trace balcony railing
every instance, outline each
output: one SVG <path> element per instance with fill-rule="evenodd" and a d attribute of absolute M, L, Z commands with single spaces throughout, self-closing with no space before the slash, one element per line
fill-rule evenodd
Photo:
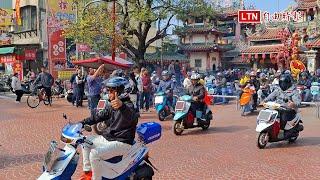
<path fill-rule="evenodd" d="M 15 38 L 18 37 L 18 39 L 24 39 L 33 38 L 38 36 L 38 31 L 36 30 L 26 30 L 28 31 L 13 32 L 13 34 Z"/>

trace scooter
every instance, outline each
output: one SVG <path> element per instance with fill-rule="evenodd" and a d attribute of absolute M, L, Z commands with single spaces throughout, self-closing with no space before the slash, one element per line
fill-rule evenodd
<path fill-rule="evenodd" d="M 188 129 L 200 127 L 204 130 L 207 130 L 210 126 L 210 121 L 213 119 L 211 110 L 206 106 L 205 115 L 203 116 L 202 111 L 197 111 L 196 113 L 196 117 L 194 117 L 193 113 L 192 113 L 190 108 L 192 103 L 192 97 L 188 95 L 184 95 L 179 98 L 179 99 L 176 104 L 175 109 L 175 115 L 173 119 L 174 120 L 173 131 L 175 135 L 181 135 L 184 130 L 184 129 Z M 197 119 L 197 125 L 194 125 L 194 120 Z"/>
<path fill-rule="evenodd" d="M 172 113 L 169 106 L 167 104 L 167 97 L 165 92 L 159 92 L 155 94 L 155 98 L 154 102 L 155 104 L 155 108 L 157 112 L 159 120 L 162 121 L 163 121 L 171 115 Z"/>
<path fill-rule="evenodd" d="M 313 96 L 313 101 L 315 102 L 319 101 L 320 91 L 320 83 L 317 82 L 313 82 L 311 88 L 310 87 L 311 93 Z"/>
<path fill-rule="evenodd" d="M 60 97 L 64 96 L 64 89 L 62 85 L 62 81 L 60 79 L 56 79 L 58 80 L 55 80 L 54 85 L 52 88 L 52 95 L 55 95 L 59 97 L 62 96 Z"/>
<path fill-rule="evenodd" d="M 249 112 L 253 112 L 253 99 L 252 97 L 255 92 L 255 90 L 254 86 L 248 86 L 250 87 L 245 87 L 242 91 L 242 93 L 240 97 L 239 104 L 240 102 L 241 116 L 245 116 L 245 114 Z"/>
<path fill-rule="evenodd" d="M 154 122 L 140 124 L 137 129 L 138 138 L 137 140 L 127 153 L 122 156 L 118 156 L 102 161 L 97 165 L 104 170 L 100 179 L 119 179 L 123 180 L 126 179 L 151 180 L 154 173 L 154 169 L 156 169 L 149 160 L 148 154 L 149 150 L 146 145 L 161 138 L 161 125 Z M 43 166 L 43 172 L 37 180 L 54 180 L 58 179 L 63 180 L 70 180 L 78 165 L 79 155 L 77 148 L 81 145 L 87 144 L 92 145 L 93 143 L 87 139 L 82 130 L 82 124 L 78 123 L 74 124 L 69 122 L 63 127 L 61 135 L 61 141 L 65 144 L 64 148 L 59 148 L 57 141 L 51 141 L 49 150 L 45 155 Z M 84 128 L 87 132 L 92 130 L 90 126 L 85 126 Z"/>
<path fill-rule="evenodd" d="M 300 132 L 303 131 L 304 126 L 300 124 L 304 122 L 302 122 L 301 117 L 299 113 L 297 113 L 294 119 L 286 123 L 284 128 L 282 129 L 280 126 L 280 119 L 279 115 L 280 111 L 287 111 L 288 109 L 275 102 L 268 102 L 263 105 L 266 108 L 263 110 L 261 110 L 257 118 L 257 124 L 256 131 L 260 134 L 258 135 L 257 144 L 258 148 L 262 149 L 266 147 L 267 143 L 272 142 L 277 142 L 287 140 L 290 142 L 294 142 L 296 141 L 298 137 Z"/>

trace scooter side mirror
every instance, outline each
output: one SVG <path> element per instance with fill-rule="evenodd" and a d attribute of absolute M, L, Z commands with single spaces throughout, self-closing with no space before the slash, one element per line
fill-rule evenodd
<path fill-rule="evenodd" d="M 92 129 L 90 125 L 84 125 L 84 129 L 88 132 L 92 132 Z"/>

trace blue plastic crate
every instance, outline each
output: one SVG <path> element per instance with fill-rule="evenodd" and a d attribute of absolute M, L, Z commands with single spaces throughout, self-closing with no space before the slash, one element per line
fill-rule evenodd
<path fill-rule="evenodd" d="M 157 140 L 160 139 L 162 131 L 161 125 L 159 123 L 153 122 L 147 122 L 149 123 L 144 123 L 140 124 L 137 128 L 137 133 L 140 139 L 146 144 L 148 144 Z"/>

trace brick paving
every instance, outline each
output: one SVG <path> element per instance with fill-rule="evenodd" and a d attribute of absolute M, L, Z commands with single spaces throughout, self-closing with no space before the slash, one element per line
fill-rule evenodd
<path fill-rule="evenodd" d="M 240 112 L 235 110 L 235 105 L 231 104 L 226 106 L 213 106 L 214 120 L 208 132 L 197 129 L 185 131 L 182 136 L 175 136 L 172 131 L 172 121 L 161 122 L 163 133 L 161 140 L 150 145 L 150 157 L 160 172 L 156 172 L 155 179 L 184 179 L 235 179 L 301 179 L 305 180 L 320 179 L 320 120 L 315 117 L 314 108 L 301 108 L 305 129 L 295 144 L 289 144 L 285 142 L 270 144 L 263 150 L 256 148 L 256 134 L 255 130 L 256 120 L 256 115 L 241 117 Z M 35 109 L 28 108 L 25 102 L 16 105 L 11 98 L 0 98 L 0 180 L 20 180 L 35 179 L 41 174 L 41 163 L 43 159 L 43 154 L 47 151 L 50 140 L 54 139 L 58 140 L 60 136 L 60 130 L 66 122 L 62 117 L 62 113 L 66 113 L 74 121 L 78 121 L 88 116 L 88 110 L 84 108 L 74 108 L 63 99 L 55 100 L 52 107 L 41 105 Z M 158 121 L 155 112 L 143 113 L 140 122 L 151 121 Z M 73 179 L 78 179 L 81 168 L 81 162 Z"/>

